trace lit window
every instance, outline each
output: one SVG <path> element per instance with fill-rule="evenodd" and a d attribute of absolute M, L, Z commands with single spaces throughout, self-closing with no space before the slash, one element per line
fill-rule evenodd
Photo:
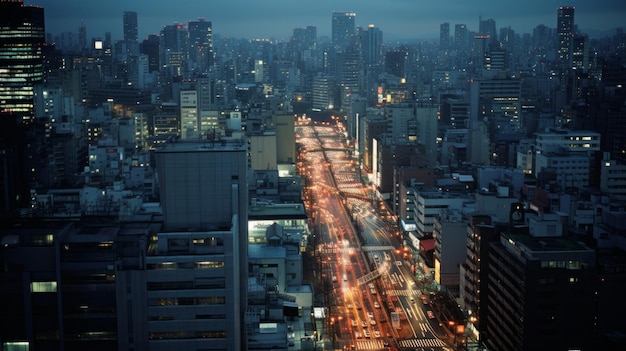
<path fill-rule="evenodd" d="M 57 292 L 57 282 L 53 281 L 50 281 L 46 282 L 31 282 L 31 292 L 34 293 L 53 292 Z"/>

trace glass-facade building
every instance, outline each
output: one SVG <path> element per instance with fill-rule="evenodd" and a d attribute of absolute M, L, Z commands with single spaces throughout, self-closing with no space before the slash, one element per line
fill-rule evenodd
<path fill-rule="evenodd" d="M 24 122 L 29 123 L 34 117 L 34 86 L 43 81 L 43 71 L 42 48 L 45 42 L 44 11 L 43 7 L 25 6 L 22 1 L 0 1 L 0 112 L 21 116 Z"/>

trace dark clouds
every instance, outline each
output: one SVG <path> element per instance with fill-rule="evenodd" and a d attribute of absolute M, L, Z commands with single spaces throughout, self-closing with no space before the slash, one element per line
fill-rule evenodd
<path fill-rule="evenodd" d="M 135 10 L 138 14 L 140 39 L 152 33 L 158 33 L 163 26 L 177 22 L 183 23 L 203 17 L 212 22 L 215 33 L 223 36 L 246 37 L 271 37 L 284 40 L 290 36 L 294 28 L 310 25 L 318 27 L 318 35 L 330 35 L 331 11 L 353 11 L 357 13 L 357 25 L 365 27 L 372 22 L 383 31 L 385 40 L 424 39 L 438 38 L 439 23 L 450 22 L 452 29 L 455 23 L 465 23 L 470 30 L 478 30 L 478 16 L 495 19 L 498 27 L 510 26 L 519 33 L 531 32 L 534 27 L 541 24 L 556 28 L 556 15 L 558 6 L 567 5 L 576 7 L 575 23 L 584 31 L 613 31 L 615 27 L 626 26 L 626 0 L 581 0 L 564 3 L 552 0 L 391 0 L 363 0 L 357 1 L 317 0 L 309 1 L 287 0 L 174 0 L 152 0 L 148 2 L 143 0 L 25 0 L 26 5 L 39 5 L 45 8 L 47 31 L 55 34 L 65 31 L 77 31 L 82 19 L 86 26 L 89 37 L 103 37 L 105 32 L 111 31 L 114 39 L 120 39 L 122 30 L 122 12 Z"/>

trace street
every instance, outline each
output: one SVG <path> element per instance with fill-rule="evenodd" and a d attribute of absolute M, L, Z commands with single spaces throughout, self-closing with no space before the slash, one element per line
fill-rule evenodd
<path fill-rule="evenodd" d="M 409 261 L 404 261 L 402 243 L 398 229 L 386 207 L 380 207 L 381 200 L 374 187 L 361 179 L 357 161 L 353 156 L 341 124 L 317 124 L 303 119 L 297 128 L 298 142 L 301 146 L 299 169 L 305 180 L 305 199 L 314 234 L 314 253 L 323 291 L 324 304 L 327 309 L 326 319 L 327 337 L 332 349 L 378 350 L 389 348 L 419 350 L 448 350 L 447 344 L 437 336 L 444 334 L 424 302 L 422 291 L 415 281 Z"/>

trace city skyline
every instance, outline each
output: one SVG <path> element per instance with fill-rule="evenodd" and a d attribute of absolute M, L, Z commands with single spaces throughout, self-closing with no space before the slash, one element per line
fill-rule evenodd
<path fill-rule="evenodd" d="M 152 1 L 148 8 L 143 2 L 114 0 L 103 3 L 89 3 L 72 0 L 53 1 L 49 0 L 24 0 L 25 5 L 43 6 L 45 10 L 46 32 L 56 35 L 62 32 L 76 32 L 82 21 L 86 27 L 88 38 L 104 37 L 105 32 L 111 32 L 114 40 L 121 39 L 123 28 L 122 19 L 124 11 L 134 11 L 138 13 L 139 40 L 151 34 L 158 34 L 163 26 L 175 23 L 184 23 L 202 17 L 213 23 L 215 34 L 225 37 L 287 39 L 292 35 L 293 29 L 314 26 L 318 28 L 318 36 L 330 36 L 332 11 L 356 11 L 356 25 L 363 28 L 373 24 L 385 32 L 385 41 L 418 40 L 438 40 L 440 23 L 466 24 L 470 30 L 478 31 L 479 17 L 495 19 L 497 27 L 511 27 L 516 33 L 532 33 L 533 28 L 540 24 L 556 28 L 556 13 L 559 6 L 576 6 L 575 23 L 581 31 L 593 37 L 613 34 L 615 29 L 623 26 L 626 13 L 626 3 L 608 0 L 567 2 L 531 0 L 522 3 L 514 1 L 483 1 L 479 5 L 448 0 L 424 4 L 414 1 L 394 0 L 381 6 L 379 2 L 368 0 L 357 3 L 338 3 L 328 0 L 318 1 L 310 4 L 272 0 L 261 3 L 244 0 L 237 0 L 236 5 L 217 2 L 208 3 L 185 0 L 177 1 L 177 8 L 171 8 L 171 2 L 162 0 Z"/>

